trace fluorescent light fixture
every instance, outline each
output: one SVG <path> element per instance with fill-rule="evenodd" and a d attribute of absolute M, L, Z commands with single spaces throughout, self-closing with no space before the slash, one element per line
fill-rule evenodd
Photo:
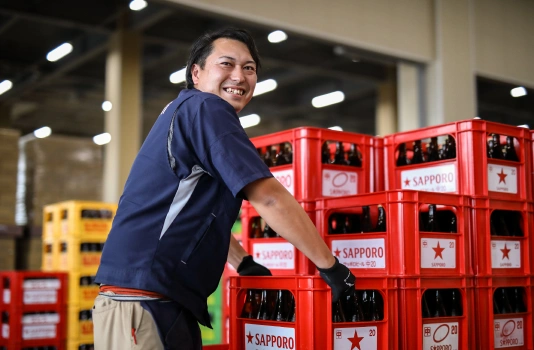
<path fill-rule="evenodd" d="M 512 97 L 519 97 L 527 95 L 527 92 L 525 88 L 521 86 L 522 87 L 517 87 L 512 89 L 510 92 Z"/>
<path fill-rule="evenodd" d="M 11 89 L 13 85 L 11 81 L 9 80 L 5 80 L 0 83 L 0 95 Z"/>
<path fill-rule="evenodd" d="M 93 142 L 98 145 L 103 145 L 109 143 L 111 140 L 111 135 L 108 133 L 103 133 L 93 137 Z"/>
<path fill-rule="evenodd" d="M 313 98 L 312 100 L 312 104 L 315 108 L 319 108 L 327 106 L 333 104 L 342 102 L 344 99 L 344 93 L 340 91 L 337 91 L 323 95 L 318 96 Z"/>
<path fill-rule="evenodd" d="M 518 125 L 518 127 L 520 127 L 528 129 L 531 127 L 527 124 L 521 124 L 523 125 Z"/>
<path fill-rule="evenodd" d="M 72 52 L 73 48 L 73 46 L 69 43 L 63 43 L 63 44 L 59 46 L 53 50 L 48 53 L 46 57 L 48 61 L 53 62 L 57 61 Z"/>
<path fill-rule="evenodd" d="M 258 83 L 257 82 L 254 92 L 253 96 L 255 96 L 263 94 L 274 90 L 277 86 L 277 82 L 273 79 L 268 79 Z"/>
<path fill-rule="evenodd" d="M 343 131 L 343 129 L 339 126 L 331 126 L 333 127 L 329 127 L 328 129 L 338 131 Z"/>
<path fill-rule="evenodd" d="M 102 104 L 102 109 L 107 112 L 108 110 L 109 112 L 112 108 L 112 103 L 109 101 L 104 101 Z"/>
<path fill-rule="evenodd" d="M 258 125 L 259 124 L 261 119 L 259 115 L 255 114 L 249 114 L 251 115 L 244 116 L 239 118 L 241 124 L 243 128 L 246 128 Z"/>
<path fill-rule="evenodd" d="M 134 0 L 130 2 L 129 7 L 131 10 L 135 11 L 139 11 L 143 9 L 147 6 L 147 2 L 143 0 Z"/>
<path fill-rule="evenodd" d="M 181 83 L 186 81 L 186 68 L 184 68 L 171 74 L 169 77 L 171 83 L 176 84 Z"/>
<path fill-rule="evenodd" d="M 269 42 L 274 43 L 278 43 L 283 41 L 287 39 L 287 37 L 288 37 L 286 33 L 280 30 L 278 30 L 271 32 L 268 36 L 268 38 Z"/>
<path fill-rule="evenodd" d="M 38 138 L 45 138 L 51 135 L 52 129 L 46 126 L 35 130 L 34 132 L 34 136 Z"/>

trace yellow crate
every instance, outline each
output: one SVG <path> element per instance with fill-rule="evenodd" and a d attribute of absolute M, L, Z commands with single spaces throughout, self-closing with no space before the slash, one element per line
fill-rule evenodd
<path fill-rule="evenodd" d="M 75 306 L 69 306 L 68 310 L 67 319 L 67 341 L 74 341 L 84 343 L 93 343 L 93 325 L 91 313 L 91 308 L 83 309 L 79 307 Z"/>
<path fill-rule="evenodd" d="M 69 273 L 69 283 L 68 304 L 72 306 L 78 306 L 82 308 L 92 308 L 95 299 L 99 292 L 99 286 L 93 283 L 95 276 L 94 274 L 84 275 L 77 273 Z"/>
<path fill-rule="evenodd" d="M 66 349 L 69 350 L 94 350 L 94 346 L 93 342 L 89 343 L 80 341 L 69 341 L 71 340 L 67 341 L 67 345 Z"/>
<path fill-rule="evenodd" d="M 58 270 L 58 266 L 59 243 L 57 239 L 49 238 L 43 238 L 42 251 L 42 263 L 41 270 L 50 272 Z"/>
<path fill-rule="evenodd" d="M 42 234 L 43 240 L 47 240 L 56 239 L 60 236 L 61 231 L 60 230 L 60 222 L 61 224 L 60 215 L 60 208 L 59 204 L 51 204 L 43 207 L 43 213 Z"/>
<path fill-rule="evenodd" d="M 91 275 L 95 274 L 99 265 L 103 246 L 105 242 L 105 238 L 87 238 L 83 239 L 71 238 L 61 239 L 59 245 L 58 270 L 61 271 Z"/>
<path fill-rule="evenodd" d="M 92 237 L 98 238 L 107 237 L 111 228 L 113 218 L 116 212 L 117 204 L 89 201 L 66 201 L 58 204 L 60 209 L 60 225 L 61 239 L 72 237 L 83 238 L 81 239 Z"/>

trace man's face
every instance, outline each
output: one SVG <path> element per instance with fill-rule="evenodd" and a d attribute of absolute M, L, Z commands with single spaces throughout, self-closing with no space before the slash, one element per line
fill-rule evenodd
<path fill-rule="evenodd" d="M 237 112 L 241 111 L 248 103 L 251 99 L 257 82 L 256 65 L 246 45 L 240 41 L 223 38 L 213 41 L 213 49 L 210 55 L 206 59 L 205 65 L 203 70 L 198 64 L 194 64 L 191 70 L 194 84 L 198 90 L 214 94 L 222 98 L 232 105 Z"/>

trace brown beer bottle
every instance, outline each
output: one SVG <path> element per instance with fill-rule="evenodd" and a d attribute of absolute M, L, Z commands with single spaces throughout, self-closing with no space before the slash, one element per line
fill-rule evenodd
<path fill-rule="evenodd" d="M 432 137 L 427 149 L 428 157 L 428 161 L 430 162 L 439 160 L 439 153 L 438 138 L 436 137 Z"/>
<path fill-rule="evenodd" d="M 251 229 L 250 238 L 261 238 L 262 236 L 261 227 L 261 221 L 259 217 L 256 217 L 251 219 Z"/>
<path fill-rule="evenodd" d="M 324 164 L 329 164 L 331 158 L 330 149 L 327 142 L 325 141 L 322 146 L 321 157 L 321 162 Z"/>
<path fill-rule="evenodd" d="M 446 159 L 455 159 L 456 157 L 456 146 L 455 139 L 450 135 L 448 135 L 447 138 L 448 142 L 446 152 Z"/>
<path fill-rule="evenodd" d="M 457 219 L 455 214 L 451 212 L 452 214 L 450 218 L 449 227 L 449 232 L 452 233 L 456 233 L 458 232 L 457 227 Z"/>
<path fill-rule="evenodd" d="M 377 291 L 376 290 L 372 290 L 370 294 L 370 320 L 373 321 L 379 321 L 383 320 L 384 317 L 383 312 L 383 303 L 381 294 Z"/>
<path fill-rule="evenodd" d="M 271 228 L 270 227 L 266 222 L 264 227 L 263 234 L 263 238 L 272 238 L 277 236 L 277 233 Z"/>
<path fill-rule="evenodd" d="M 507 136 L 506 139 L 506 144 L 504 148 L 505 154 L 504 153 L 504 158 L 505 160 L 514 161 L 519 161 L 519 159 L 515 150 L 514 141 L 513 137 Z"/>
<path fill-rule="evenodd" d="M 288 314 L 287 319 L 290 322 L 295 322 L 296 320 L 296 304 L 295 299 L 293 294 L 289 292 Z"/>
<path fill-rule="evenodd" d="M 425 159 L 420 140 L 417 140 L 413 142 L 413 155 L 411 160 L 411 164 L 418 164 L 423 163 L 426 161 Z"/>
<path fill-rule="evenodd" d="M 337 142 L 336 146 L 336 150 L 333 164 L 342 165 L 347 165 L 347 162 L 345 158 L 345 154 L 344 147 L 342 142 Z"/>
<path fill-rule="evenodd" d="M 492 134 L 493 147 L 492 150 L 492 158 L 497 159 L 503 159 L 503 155 L 500 142 L 500 136 L 497 134 Z"/>
<path fill-rule="evenodd" d="M 370 207 L 368 206 L 364 206 L 362 207 L 361 226 L 361 231 L 362 233 L 371 232 L 373 231 L 370 214 Z"/>
<path fill-rule="evenodd" d="M 487 157 L 490 158 L 494 158 L 493 154 L 494 144 L 493 140 L 491 139 L 487 141 Z"/>
<path fill-rule="evenodd" d="M 274 165 L 272 161 L 271 151 L 272 153 L 272 151 L 268 145 L 266 148 L 266 152 L 263 154 L 263 158 L 264 162 L 268 167 L 272 167 Z"/>
<path fill-rule="evenodd" d="M 344 223 L 342 227 L 342 233 L 353 233 L 354 231 L 351 220 L 351 215 L 345 215 Z"/>
<path fill-rule="evenodd" d="M 496 215 L 497 221 L 497 227 L 496 225 L 497 231 L 497 235 L 502 236 L 511 236 L 511 235 L 508 229 L 508 225 L 505 218 L 505 214 L 504 211 L 498 210 L 494 210 L 496 211 L 493 211 L 492 215 Z"/>
<path fill-rule="evenodd" d="M 428 207 L 428 218 L 426 226 L 426 231 L 431 232 L 436 232 L 438 231 L 438 227 L 436 219 L 436 205 L 434 204 L 429 204 Z"/>
<path fill-rule="evenodd" d="M 258 315 L 259 311 L 259 306 L 258 300 L 261 298 L 258 298 L 256 294 L 259 294 L 261 297 L 260 291 L 252 289 L 248 289 L 246 299 L 241 313 L 241 317 L 244 318 L 256 319 Z"/>
<path fill-rule="evenodd" d="M 398 149 L 398 156 L 396 161 L 396 165 L 399 166 L 404 166 L 408 164 L 406 149 L 406 144 L 404 143 L 400 143 Z"/>
<path fill-rule="evenodd" d="M 339 233 L 339 229 L 340 223 L 339 224 L 340 217 L 339 219 L 339 214 L 335 213 L 332 213 L 329 217 L 328 233 L 332 234 Z"/>
<path fill-rule="evenodd" d="M 523 297 L 523 288 L 521 287 L 513 287 L 513 312 L 516 313 L 527 312 Z"/>
<path fill-rule="evenodd" d="M 351 319 L 352 322 L 360 322 L 365 321 L 365 317 L 361 301 L 361 297 L 359 291 L 355 290 L 354 291 L 353 297 L 354 303 L 353 311 Z"/>
<path fill-rule="evenodd" d="M 353 143 L 352 145 L 351 143 L 350 149 L 348 155 L 348 164 L 351 166 L 357 167 L 361 167 L 362 163 L 359 152 L 357 148 L 357 145 Z"/>
<path fill-rule="evenodd" d="M 433 317 L 445 317 L 448 315 L 447 314 L 443 300 L 442 293 L 439 289 L 435 289 L 435 302 L 434 306 L 435 306 Z"/>
<path fill-rule="evenodd" d="M 342 303 L 341 299 L 336 302 L 332 304 L 332 322 L 337 323 L 342 322 L 346 322 L 346 318 L 345 317 Z"/>
<path fill-rule="evenodd" d="M 378 205 L 378 216 L 377 223 L 374 230 L 376 232 L 386 232 L 386 220 L 385 209 L 381 206 L 383 205 Z"/>
<path fill-rule="evenodd" d="M 512 309 L 507 292 L 506 292 L 505 288 L 497 288 L 494 293 L 494 298 L 496 302 L 498 309 L 498 314 L 503 314 L 512 313 Z"/>
<path fill-rule="evenodd" d="M 269 311 L 269 298 L 268 291 L 264 289 L 261 294 L 261 302 L 258 314 L 258 319 L 263 320 L 269 320 L 270 318 L 271 313 Z"/>
<path fill-rule="evenodd" d="M 288 312 L 287 308 L 288 304 L 287 300 L 288 296 L 286 291 L 282 290 L 278 290 L 277 295 L 275 306 L 271 320 L 276 321 L 287 321 Z"/>
<path fill-rule="evenodd" d="M 450 309 L 449 316 L 462 316 L 463 314 L 462 306 L 460 297 L 459 295 L 459 291 L 456 289 L 451 289 L 451 305 Z"/>
<path fill-rule="evenodd" d="M 431 317 L 431 313 L 428 304 L 427 297 L 429 293 L 426 291 L 424 292 L 422 296 L 422 317 L 425 318 L 429 318 Z"/>
<path fill-rule="evenodd" d="M 276 164 L 277 166 L 282 165 L 288 164 L 288 163 L 285 152 L 285 143 L 280 143 L 279 146 L 279 150 L 276 156 Z"/>
<path fill-rule="evenodd" d="M 521 225 L 521 213 L 517 211 L 504 211 L 505 215 L 505 220 L 507 223 L 508 230 L 511 236 L 519 237 L 523 237 L 524 236 L 523 231 Z"/>

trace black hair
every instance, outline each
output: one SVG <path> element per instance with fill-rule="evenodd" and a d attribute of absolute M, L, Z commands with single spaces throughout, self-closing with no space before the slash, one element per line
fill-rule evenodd
<path fill-rule="evenodd" d="M 211 53 L 213 49 L 213 42 L 218 39 L 225 38 L 240 41 L 246 45 L 258 69 L 261 67 L 259 54 L 254 41 L 250 33 L 244 29 L 230 28 L 227 28 L 204 34 L 193 43 L 187 63 L 186 72 L 186 88 L 190 89 L 194 88 L 191 70 L 194 64 L 198 64 L 203 70 L 206 62 L 206 59 Z"/>

